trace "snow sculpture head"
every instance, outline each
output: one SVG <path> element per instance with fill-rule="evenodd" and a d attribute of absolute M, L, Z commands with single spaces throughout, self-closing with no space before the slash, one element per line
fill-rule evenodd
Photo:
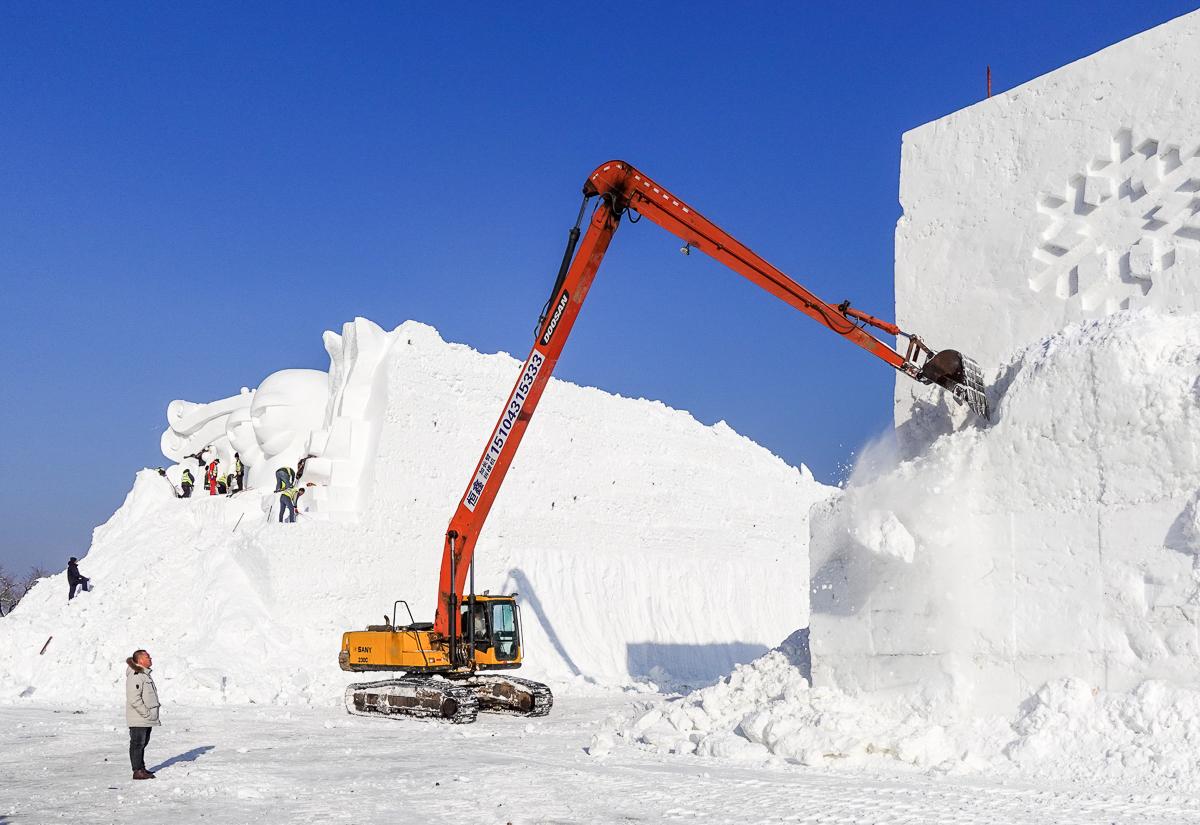
<path fill-rule="evenodd" d="M 250 413 L 255 439 L 266 457 L 276 456 L 292 447 L 299 449 L 312 431 L 323 427 L 329 394 L 329 376 L 325 372 L 306 369 L 287 369 L 273 373 L 262 382 L 255 394 Z"/>

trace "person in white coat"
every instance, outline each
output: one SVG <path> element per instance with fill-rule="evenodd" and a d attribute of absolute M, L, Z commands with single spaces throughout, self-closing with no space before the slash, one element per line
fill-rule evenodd
<path fill-rule="evenodd" d="M 145 768 L 144 752 L 149 740 L 152 727 L 159 726 L 160 701 L 151 674 L 152 658 L 146 650 L 140 649 L 127 659 L 126 688 L 126 716 L 130 734 L 130 758 L 134 780 L 152 779 L 156 776 Z"/>

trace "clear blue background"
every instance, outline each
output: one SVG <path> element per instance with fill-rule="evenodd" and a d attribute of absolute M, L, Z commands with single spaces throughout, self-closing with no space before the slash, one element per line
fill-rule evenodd
<path fill-rule="evenodd" d="M 213 400 L 285 367 L 327 367 L 319 334 L 361 314 L 389 328 L 411 318 L 434 325 L 447 340 L 525 357 L 588 172 L 612 157 L 635 163 L 819 295 L 890 316 L 901 133 L 982 99 L 986 63 L 1000 92 L 1185 12 L 1192 3 L 688 3 L 621 4 L 304 4 L 90 5 L 11 3 L 0 6 L 0 283 L 4 318 L 0 434 L 0 564 L 22 571 L 34 562 L 56 569 L 88 547 L 90 530 L 119 506 L 137 469 L 166 462 L 157 449 L 170 399 Z M 823 481 L 837 481 L 858 446 L 890 424 L 893 372 L 703 256 L 681 257 L 676 239 L 648 223 L 620 229 L 556 375 L 626 395 L 658 398 L 709 423 L 722 419 L 792 463 L 806 462 Z"/>

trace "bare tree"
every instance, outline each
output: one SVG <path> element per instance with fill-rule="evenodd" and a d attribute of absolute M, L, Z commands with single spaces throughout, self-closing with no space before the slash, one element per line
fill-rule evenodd
<path fill-rule="evenodd" d="M 17 583 L 13 575 L 12 575 L 0 565 L 0 617 L 8 613 L 19 599 L 17 592 Z"/>
<path fill-rule="evenodd" d="M 51 573 L 43 568 L 35 565 L 30 568 L 29 572 L 23 582 L 22 587 L 21 596 L 28 594 L 29 590 L 36 584 L 38 580 L 48 577 Z"/>
<path fill-rule="evenodd" d="M 32 566 L 24 577 L 20 577 L 0 567 L 0 617 L 10 612 L 39 580 L 52 574 L 41 566 Z"/>

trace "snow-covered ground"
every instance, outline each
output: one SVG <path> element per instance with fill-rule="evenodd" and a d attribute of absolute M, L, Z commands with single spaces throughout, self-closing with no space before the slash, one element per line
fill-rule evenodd
<path fill-rule="evenodd" d="M 159 773 L 156 781 L 129 782 L 127 734 L 119 708 L 78 712 L 33 705 L 0 709 L 0 823 L 19 825 L 57 821 L 76 823 L 325 823 L 630 823 L 634 822 L 906 824 L 1017 825 L 1186 825 L 1200 822 L 1200 795 L 1094 785 L 926 775 L 897 769 L 847 772 L 774 761 L 744 763 L 625 749 L 597 758 L 585 750 L 606 716 L 634 713 L 645 697 L 616 695 L 605 697 L 564 697 L 551 717 L 537 720 L 490 716 L 469 727 L 355 718 L 333 708 L 240 705 L 221 707 L 174 706 L 165 696 L 164 727 L 154 730 L 146 762 Z"/>

